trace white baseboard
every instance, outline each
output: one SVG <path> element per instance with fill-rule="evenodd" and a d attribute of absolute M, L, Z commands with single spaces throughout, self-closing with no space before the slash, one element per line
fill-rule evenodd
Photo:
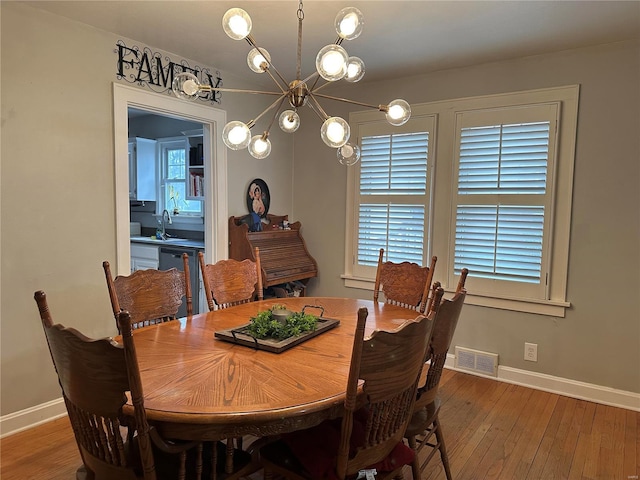
<path fill-rule="evenodd" d="M 635 411 L 640 411 L 640 394 L 596 385 L 534 372 L 503 366 L 498 366 L 498 377 L 486 376 L 488 378 L 562 395 Z M 66 415 L 66 410 L 63 399 L 60 398 L 52 401 L 0 417 L 0 438 L 25 430 Z M 462 369 L 454 368 L 455 355 L 448 354 L 445 366 L 446 368 L 474 375 L 485 376 Z"/>
<path fill-rule="evenodd" d="M 66 408 L 62 396 L 60 398 L 0 417 L 0 438 L 2 438 L 53 420 L 67 414 Z"/>
<path fill-rule="evenodd" d="M 548 375 L 504 366 L 498 366 L 497 377 L 481 375 L 462 369 L 458 369 L 454 367 L 455 355 L 448 354 L 445 367 L 462 372 L 535 389 L 602 404 L 636 411 L 640 411 L 640 393 L 630 392 Z"/>

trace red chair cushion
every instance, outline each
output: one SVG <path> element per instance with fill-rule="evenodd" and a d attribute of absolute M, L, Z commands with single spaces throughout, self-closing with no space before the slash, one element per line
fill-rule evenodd
<path fill-rule="evenodd" d="M 341 425 L 342 419 L 334 419 L 308 429 L 295 432 L 283 436 L 283 441 L 310 475 L 311 478 L 332 480 L 337 479 L 335 468 L 337 461 L 337 453 L 340 440 Z M 369 467 L 381 472 L 393 471 L 400 466 L 411 464 L 414 458 L 414 451 L 403 443 L 399 442 L 385 459 Z M 366 415 L 366 410 L 360 410 L 354 413 L 353 429 L 350 441 L 350 456 L 354 455 L 357 447 L 364 442 Z"/>

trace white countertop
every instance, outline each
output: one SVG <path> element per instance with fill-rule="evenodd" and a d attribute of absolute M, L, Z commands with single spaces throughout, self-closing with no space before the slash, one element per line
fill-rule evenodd
<path fill-rule="evenodd" d="M 131 236 L 130 238 L 131 242 L 148 244 L 152 244 L 160 246 L 173 247 L 188 247 L 193 248 L 204 249 L 204 240 L 198 240 L 179 238 L 170 238 L 166 240 L 160 240 L 154 237 L 148 236 Z"/>

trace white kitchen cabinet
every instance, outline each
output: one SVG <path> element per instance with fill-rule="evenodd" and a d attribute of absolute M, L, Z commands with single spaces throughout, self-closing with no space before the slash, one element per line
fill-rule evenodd
<path fill-rule="evenodd" d="M 157 142 L 154 140 L 136 137 L 129 139 L 129 196 L 131 200 L 146 201 L 156 201 L 157 169 Z"/>
<path fill-rule="evenodd" d="M 159 269 L 159 250 L 157 246 L 151 245 L 147 245 L 131 242 L 131 272 L 148 269 Z"/>

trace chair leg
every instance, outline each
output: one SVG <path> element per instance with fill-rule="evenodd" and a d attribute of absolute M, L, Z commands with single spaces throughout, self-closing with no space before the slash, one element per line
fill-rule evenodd
<path fill-rule="evenodd" d="M 440 452 L 441 458 L 445 472 L 447 480 L 452 480 L 452 477 L 447 453 L 444 438 L 438 416 L 436 415 L 433 422 L 434 426 L 435 433 Z"/>
<path fill-rule="evenodd" d="M 228 438 L 226 441 L 226 454 L 225 473 L 229 474 L 233 473 L 234 465 L 233 466 L 234 448 L 234 442 L 233 438 Z"/>
<path fill-rule="evenodd" d="M 199 443 L 197 446 L 196 454 L 197 452 L 196 463 L 195 467 L 196 469 L 196 480 L 201 480 L 202 478 L 203 466 L 203 444 Z"/>
<path fill-rule="evenodd" d="M 421 476 L 420 467 L 420 463 L 418 458 L 418 454 L 416 441 L 415 436 L 411 436 L 407 439 L 410 448 L 414 451 L 415 456 L 411 466 L 412 470 L 412 474 L 413 480 L 420 480 Z"/>
<path fill-rule="evenodd" d="M 181 453 L 180 451 L 180 463 L 178 475 L 178 479 L 181 480 L 185 480 L 186 476 L 186 451 L 182 451 Z"/>
<path fill-rule="evenodd" d="M 96 476 L 83 465 L 81 465 L 76 471 L 76 480 L 94 480 Z"/>
<path fill-rule="evenodd" d="M 211 463 L 211 473 L 210 480 L 217 480 L 217 469 L 218 453 L 217 442 L 214 441 L 213 444 L 211 458 L 212 456 Z"/>

